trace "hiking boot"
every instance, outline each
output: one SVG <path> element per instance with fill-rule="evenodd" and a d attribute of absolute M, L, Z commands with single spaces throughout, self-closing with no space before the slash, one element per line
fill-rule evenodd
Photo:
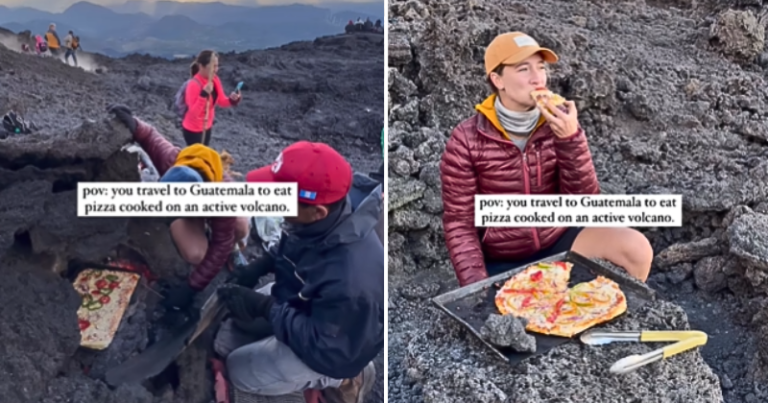
<path fill-rule="evenodd" d="M 375 368 L 373 362 L 370 362 L 359 375 L 351 379 L 346 379 L 338 389 L 330 388 L 323 390 L 328 403 L 363 403 L 365 397 L 371 390 L 375 381 Z"/>

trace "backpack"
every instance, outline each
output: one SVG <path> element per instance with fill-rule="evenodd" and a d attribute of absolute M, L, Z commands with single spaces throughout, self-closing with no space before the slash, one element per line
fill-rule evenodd
<path fill-rule="evenodd" d="M 22 118 L 18 116 L 15 112 L 11 111 L 3 117 L 3 125 L 4 129 L 10 133 L 15 134 L 26 134 L 31 133 L 28 123 Z"/>
<path fill-rule="evenodd" d="M 189 107 L 186 103 L 185 97 L 186 89 L 190 81 L 195 80 L 202 88 L 202 83 L 198 79 L 194 77 L 184 82 L 177 92 L 175 96 L 175 100 L 174 104 L 177 116 L 181 120 L 183 120 L 187 112 Z"/>

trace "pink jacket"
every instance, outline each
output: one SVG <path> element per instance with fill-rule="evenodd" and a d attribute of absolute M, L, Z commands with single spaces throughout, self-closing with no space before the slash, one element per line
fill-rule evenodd
<path fill-rule="evenodd" d="M 43 39 L 40 35 L 36 35 L 35 40 L 36 38 L 36 52 L 39 53 L 37 54 L 42 53 L 41 48 L 42 43 L 43 45 Z"/>
<path fill-rule="evenodd" d="M 203 75 L 199 73 L 194 76 L 195 80 L 189 81 L 185 93 L 185 99 L 188 109 L 182 123 L 183 128 L 191 132 L 200 133 L 204 131 L 203 126 L 205 118 L 205 110 L 207 98 L 203 96 L 203 89 L 209 80 Z M 209 113 L 207 125 L 205 130 L 211 128 L 215 117 L 215 106 L 226 108 L 234 106 L 238 103 L 231 100 L 224 92 L 222 84 L 218 76 L 214 76 L 214 93 L 215 103 L 209 104 Z"/>

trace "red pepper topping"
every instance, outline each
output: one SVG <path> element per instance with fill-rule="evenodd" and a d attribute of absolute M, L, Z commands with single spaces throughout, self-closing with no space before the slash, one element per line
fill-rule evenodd
<path fill-rule="evenodd" d="M 111 301 L 110 300 L 109 296 L 105 296 L 107 295 L 103 296 L 98 300 L 103 304 L 107 304 Z"/>
<path fill-rule="evenodd" d="M 91 324 L 90 322 L 85 320 L 80 319 L 78 320 L 79 328 L 81 331 L 87 329 Z"/>
<path fill-rule="evenodd" d="M 113 282 L 108 285 L 108 288 L 113 289 L 115 289 L 119 287 L 119 282 Z"/>
<path fill-rule="evenodd" d="M 532 281 L 539 281 L 543 278 L 543 274 L 542 271 L 539 271 L 531 275 L 531 277 L 530 277 Z"/>
<path fill-rule="evenodd" d="M 559 317 L 561 308 L 565 301 L 564 297 L 558 301 L 553 312 L 547 319 L 548 323 L 552 323 Z"/>
<path fill-rule="evenodd" d="M 533 289 L 504 289 L 503 292 L 509 294 L 531 294 L 535 292 L 537 290 Z"/>
<path fill-rule="evenodd" d="M 107 287 L 108 283 L 105 279 L 101 279 L 96 282 L 96 287 L 99 289 L 103 289 Z"/>

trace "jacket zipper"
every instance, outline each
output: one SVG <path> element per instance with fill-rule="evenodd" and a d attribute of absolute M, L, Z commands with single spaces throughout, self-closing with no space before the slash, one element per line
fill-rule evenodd
<path fill-rule="evenodd" d="M 527 153 L 526 152 L 530 143 L 530 140 L 524 148 L 523 155 L 524 184 L 525 190 L 525 194 L 529 195 L 531 194 L 530 183 L 530 172 L 529 170 Z M 531 227 L 531 230 L 534 242 L 535 247 L 537 251 L 540 249 L 540 242 L 539 235 L 538 231 L 536 227 Z"/>
<path fill-rule="evenodd" d="M 530 194 L 530 175 L 527 163 L 527 156 L 526 152 L 529 146 L 538 133 L 534 133 L 529 139 L 522 152 L 524 176 L 524 184 L 525 194 Z M 531 230 L 533 236 L 535 248 L 538 252 L 541 246 L 538 231 L 536 227 L 532 227 Z M 478 128 L 477 131 L 481 134 L 490 139 L 496 141 L 509 145 L 511 144 L 511 141 L 500 140 L 487 134 Z M 485 232 L 481 242 L 484 243 L 487 236 L 494 227 L 488 227 Z"/>
<path fill-rule="evenodd" d="M 541 162 L 540 151 L 537 147 L 536 151 L 537 169 L 537 178 L 538 186 L 541 187 L 542 185 L 542 179 Z"/>
<path fill-rule="evenodd" d="M 283 258 L 294 266 L 294 274 L 297 279 L 304 285 L 306 284 L 304 280 L 302 278 L 298 273 L 296 264 L 284 255 L 283 254 Z M 305 301 L 309 301 L 309 299 L 305 297 L 299 291 L 298 296 L 299 298 Z"/>

